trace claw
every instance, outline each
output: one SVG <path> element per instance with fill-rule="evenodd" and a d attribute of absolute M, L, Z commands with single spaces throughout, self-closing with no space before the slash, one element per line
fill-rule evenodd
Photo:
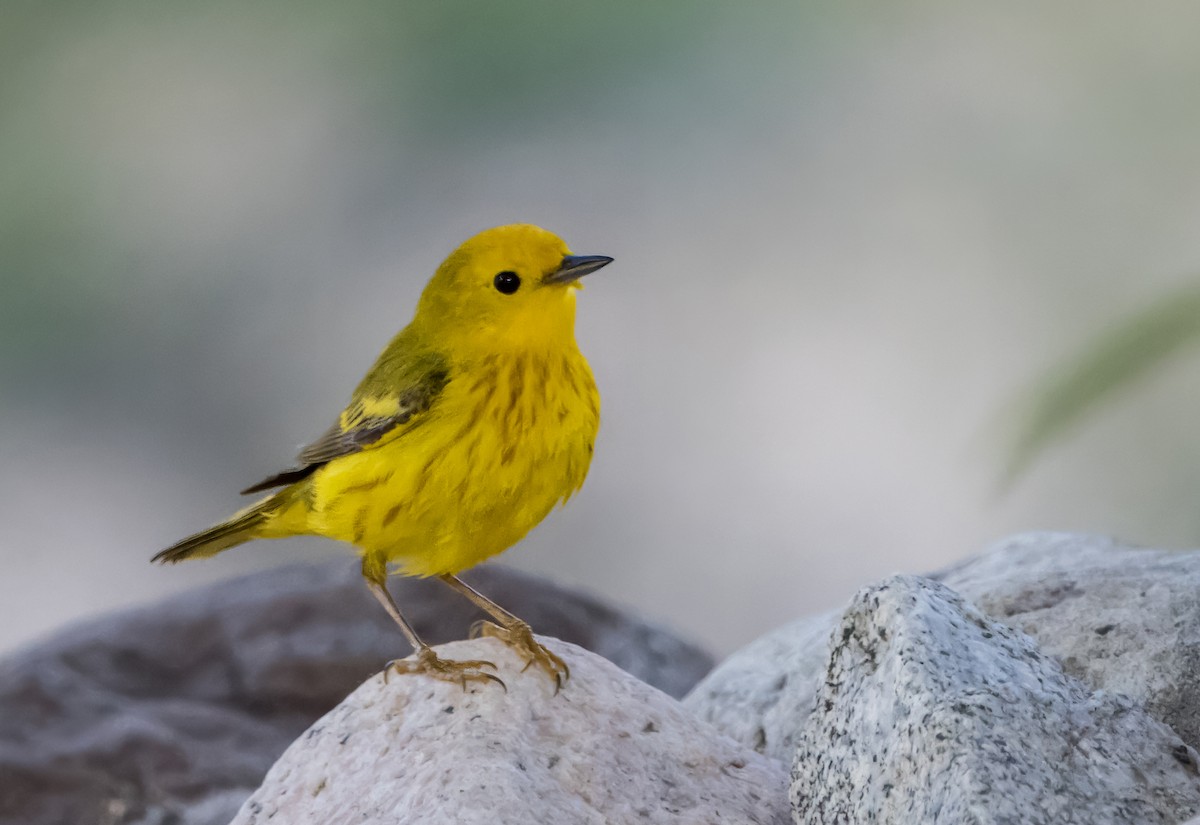
<path fill-rule="evenodd" d="M 523 672 L 535 665 L 549 675 L 555 682 L 555 695 L 559 692 L 570 676 L 570 669 L 561 658 L 535 639 L 528 624 L 521 622 L 505 627 L 500 626 L 489 621 L 481 620 L 472 625 L 471 637 L 476 638 L 481 636 L 495 638 L 528 657 Z"/>
<path fill-rule="evenodd" d="M 494 663 L 484 660 L 474 660 L 458 661 L 441 659 L 427 646 L 418 651 L 415 657 L 389 661 L 383 671 L 384 682 L 388 682 L 389 673 L 394 670 L 399 674 L 421 674 L 444 681 L 460 682 L 465 693 L 469 682 L 496 682 L 507 692 L 507 688 L 503 680 L 492 674 L 484 672 L 483 668 L 497 669 Z"/>

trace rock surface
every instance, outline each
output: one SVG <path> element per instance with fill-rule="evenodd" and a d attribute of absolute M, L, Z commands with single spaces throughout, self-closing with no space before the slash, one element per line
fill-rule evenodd
<path fill-rule="evenodd" d="M 799 724 L 812 709 L 829 656 L 831 631 L 841 611 L 816 615 L 795 621 L 761 637 L 732 655 L 702 680 L 682 701 L 685 707 L 736 740 L 776 760 L 790 763 L 795 750 Z"/>
<path fill-rule="evenodd" d="M 438 654 L 452 659 L 485 659 L 495 662 L 508 691 L 491 684 L 463 686 L 415 675 L 372 678 L 302 735 L 286 752 L 234 820 L 234 825 L 264 825 L 268 822 L 393 825 L 547 823 L 727 823 L 731 825 L 782 825 L 789 820 L 784 766 L 739 745 L 693 717 L 675 701 L 581 648 L 542 638 L 571 668 L 572 678 L 557 696 L 550 678 L 533 669 L 522 672 L 523 660 L 493 638 L 446 644 Z"/>
<path fill-rule="evenodd" d="M 1060 533 L 1030 533 L 1007 539 L 984 553 L 933 575 L 993 618 L 1030 633 L 1044 651 L 1060 658 L 1067 672 L 1093 688 L 1123 693 L 1146 705 L 1152 715 L 1171 725 L 1191 747 L 1200 747 L 1200 609 L 1200 551 L 1164 551 L 1126 547 L 1104 537 Z M 725 660 L 684 699 L 685 706 L 733 737 L 776 759 L 790 759 L 804 708 L 809 708 L 822 679 L 837 612 L 798 620 L 768 634 Z"/>
<path fill-rule="evenodd" d="M 1174 825 L 1200 810 L 1200 783 L 1196 754 L 1166 726 L 1123 697 L 1091 692 L 1038 649 L 1032 638 L 986 617 L 945 586 L 917 577 L 895 577 L 859 593 L 841 619 L 824 683 L 800 732 L 790 790 L 796 822 L 814 824 L 865 822 L 1043 825 L 1130 823 Z"/>
<path fill-rule="evenodd" d="M 56 825 L 60 823 L 224 825 L 294 738 L 391 658 L 409 653 L 401 634 L 365 590 L 354 561 L 277 569 L 198 589 L 160 604 L 83 623 L 0 663 L 0 824 Z M 708 655 L 665 632 L 632 619 L 599 602 L 504 568 L 485 566 L 465 578 L 542 631 L 582 645 L 673 695 L 680 695 L 712 665 Z M 396 598 L 421 634 L 434 643 L 463 637 L 478 612 L 437 582 L 399 579 L 390 583 Z"/>
<path fill-rule="evenodd" d="M 1016 536 L 978 557 L 934 575 L 992 617 L 1036 637 L 1042 650 L 1059 658 L 1067 672 L 1093 688 L 1122 693 L 1144 704 L 1152 715 L 1169 724 L 1192 748 L 1200 746 L 1200 550 L 1174 551 L 1134 548 L 1103 537 L 1043 533 Z"/>

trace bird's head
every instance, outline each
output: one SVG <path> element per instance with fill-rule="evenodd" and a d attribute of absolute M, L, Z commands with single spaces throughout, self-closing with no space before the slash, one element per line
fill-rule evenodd
<path fill-rule="evenodd" d="M 504 349 L 546 349 L 573 342 L 575 295 L 581 277 L 606 265 L 613 259 L 602 256 L 573 256 L 564 242 L 552 233 L 530 224 L 513 224 L 485 230 L 466 241 L 442 263 L 422 294 L 415 319 L 425 333 L 446 346 L 462 351 L 494 351 Z"/>

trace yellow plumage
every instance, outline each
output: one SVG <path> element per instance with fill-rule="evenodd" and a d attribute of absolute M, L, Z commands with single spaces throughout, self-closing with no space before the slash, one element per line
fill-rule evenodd
<path fill-rule="evenodd" d="M 528 224 L 489 229 L 463 243 L 439 268 L 424 291 L 412 322 L 393 339 L 361 382 L 336 424 L 299 455 L 299 465 L 246 490 L 282 488 L 221 524 L 182 541 L 154 557 L 162 562 L 207 556 L 249 540 L 312 534 L 352 543 L 362 552 L 364 577 L 419 651 L 417 664 L 391 663 L 397 669 L 456 679 L 495 678 L 478 671 L 483 664 L 439 661 L 412 631 L 382 587 L 390 564 L 406 575 L 438 576 L 500 620 L 488 632 L 520 647 L 561 682 L 566 666 L 529 636 L 528 626 L 459 582 L 453 575 L 509 548 L 584 484 L 599 423 L 599 396 L 589 368 L 574 340 L 575 299 L 579 278 L 611 261 L 603 256 L 573 256 L 557 236 Z"/>
<path fill-rule="evenodd" d="M 598 395 L 586 362 L 574 346 L 568 354 L 524 353 L 501 359 L 494 354 L 474 363 L 462 363 L 455 379 L 448 383 L 426 422 L 376 448 L 335 459 L 314 473 L 309 487 L 287 514 L 264 525 L 264 535 L 313 533 L 352 543 L 373 559 L 397 564 L 403 574 L 427 576 L 459 572 L 509 548 L 582 485 L 587 472 L 598 423 Z"/>

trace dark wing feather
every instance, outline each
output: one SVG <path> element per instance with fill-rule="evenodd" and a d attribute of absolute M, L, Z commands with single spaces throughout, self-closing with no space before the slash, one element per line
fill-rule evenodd
<path fill-rule="evenodd" d="M 428 407 L 422 404 L 406 404 L 401 400 L 394 415 L 369 417 L 350 415 L 347 428 L 343 428 L 342 422 L 335 423 L 321 437 L 304 448 L 298 455 L 298 460 L 302 465 L 323 464 L 334 458 L 358 451 L 377 441 L 393 429 L 408 423 L 414 415 Z"/>
<path fill-rule="evenodd" d="M 335 424 L 316 440 L 302 449 L 297 458 L 299 466 L 285 470 L 243 490 L 241 494 L 249 494 L 295 483 L 302 480 L 333 459 L 366 449 L 399 428 L 412 428 L 422 420 L 422 413 L 428 411 L 448 381 L 448 373 L 440 360 L 422 359 L 419 370 L 396 392 L 382 392 L 378 380 L 365 380 L 355 394 L 355 399 Z M 387 414 L 366 414 L 366 409 L 376 410 L 387 408 Z"/>

